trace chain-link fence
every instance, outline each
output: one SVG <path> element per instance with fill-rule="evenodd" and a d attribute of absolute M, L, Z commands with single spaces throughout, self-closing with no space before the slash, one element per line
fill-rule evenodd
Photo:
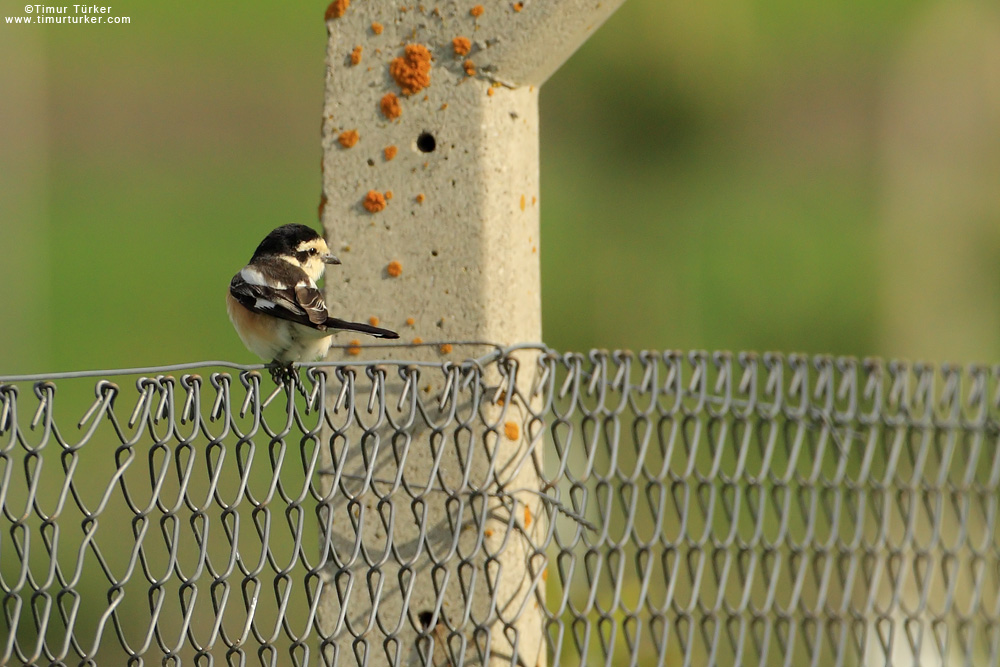
<path fill-rule="evenodd" d="M 299 390 L 278 390 L 254 368 L 205 364 L 124 372 L 0 378 L 0 663 L 200 664 L 650 665 L 755 664 L 998 664 L 1000 642 L 1000 542 L 997 531 L 999 367 L 935 367 L 843 358 L 691 352 L 566 354 L 524 346 L 460 363 L 381 362 L 309 366 Z"/>

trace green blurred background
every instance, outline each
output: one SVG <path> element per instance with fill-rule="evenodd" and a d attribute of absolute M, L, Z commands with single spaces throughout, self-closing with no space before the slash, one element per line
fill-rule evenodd
<path fill-rule="evenodd" d="M 721 348 L 996 361 L 1000 352 L 1000 12 L 995 3 L 902 0 L 801 3 L 784 0 L 681 2 L 630 0 L 542 89 L 542 263 L 545 342 L 557 348 Z M 0 374 L 157 364 L 209 359 L 256 362 L 232 332 L 221 304 L 228 281 L 263 233 L 281 223 L 316 223 L 325 42 L 322 1 L 303 5 L 223 0 L 198 6 L 143 2 L 112 6 L 129 26 L 11 26 L 2 16 L 24 15 L 23 4 L 0 2 Z"/>

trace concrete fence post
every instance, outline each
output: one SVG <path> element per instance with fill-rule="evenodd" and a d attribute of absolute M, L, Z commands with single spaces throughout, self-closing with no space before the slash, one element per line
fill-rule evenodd
<path fill-rule="evenodd" d="M 327 237 L 344 264 L 327 272 L 327 300 L 332 313 L 355 319 L 377 318 L 380 325 L 397 330 L 405 341 L 472 340 L 502 344 L 541 341 L 539 258 L 539 87 L 624 0 L 496 0 L 411 4 L 390 0 L 334 0 L 327 9 L 328 40 L 325 103 L 322 122 L 323 180 L 320 213 Z M 430 577 L 418 577 L 406 610 L 401 596 L 386 591 L 400 587 L 389 563 L 381 569 L 385 581 L 378 617 L 400 628 L 388 644 L 376 623 L 361 647 L 336 647 L 342 658 L 363 653 L 367 664 L 423 664 L 416 647 L 421 631 L 412 621 L 420 609 L 431 608 L 436 595 Z M 517 656 L 511 656 L 510 631 L 499 618 L 489 630 L 491 664 L 545 665 L 542 611 L 526 605 L 517 620 Z M 498 556 L 503 573 L 496 600 L 514 608 L 530 592 L 524 584 L 525 552 L 511 547 Z M 328 635 L 343 604 L 333 586 L 326 586 L 317 607 L 321 626 Z M 361 620 L 372 608 L 362 562 L 357 568 L 350 613 Z M 460 361 L 469 350 L 432 347 L 406 349 L 407 358 Z M 426 479 L 419 467 L 430 464 L 415 445 L 405 472 Z M 362 522 L 362 540 L 385 540 L 380 521 Z M 515 453 L 525 446 L 523 433 L 497 443 Z M 538 486 L 530 466 L 523 466 L 525 479 L 511 480 L 513 487 Z M 443 507 L 429 508 L 431 526 L 445 521 Z M 358 357 L 334 348 L 331 359 L 366 358 L 364 347 Z M 394 525 L 394 539 L 407 540 L 405 520 Z M 475 652 L 470 649 L 461 659 L 473 665 Z M 543 521 L 534 522 L 531 533 L 544 530 Z M 453 628 L 461 625 L 459 618 L 448 618 Z"/>

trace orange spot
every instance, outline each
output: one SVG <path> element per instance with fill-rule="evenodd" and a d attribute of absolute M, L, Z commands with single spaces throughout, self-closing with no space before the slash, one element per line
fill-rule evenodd
<path fill-rule="evenodd" d="M 387 265 L 386 270 L 389 276 L 394 278 L 400 276 L 402 272 L 402 266 L 399 261 L 393 260 Z"/>
<path fill-rule="evenodd" d="M 526 207 L 526 200 L 525 195 L 522 194 L 520 198 L 520 211 L 524 211 Z"/>
<path fill-rule="evenodd" d="M 493 536 L 494 532 L 494 531 L 490 529 L 486 529 L 484 532 L 484 536 L 488 538 Z"/>
<path fill-rule="evenodd" d="M 416 194 L 415 200 L 418 204 L 422 204 L 425 200 L 425 195 L 421 193 L 417 195 Z"/>
<path fill-rule="evenodd" d="M 470 59 L 466 59 L 463 64 L 463 68 L 465 72 L 468 76 L 474 76 L 476 72 L 476 68 L 475 63 Z"/>
<path fill-rule="evenodd" d="M 431 53 L 425 46 L 418 44 L 407 44 L 404 49 L 404 55 L 396 58 L 390 63 L 390 74 L 405 95 L 411 95 L 420 91 L 430 85 Z"/>
<path fill-rule="evenodd" d="M 527 528 L 529 527 L 532 521 L 532 515 L 529 507 L 526 505 L 524 509 L 524 527 Z"/>
<path fill-rule="evenodd" d="M 386 201 L 383 195 L 377 191 L 371 190 L 366 195 L 362 203 L 363 207 L 368 211 L 372 213 L 379 212 L 386 208 Z"/>
<path fill-rule="evenodd" d="M 415 337 L 412 341 L 413 344 L 418 345 L 423 343 L 423 339 L 419 337 Z"/>
<path fill-rule="evenodd" d="M 452 345 L 447 343 L 443 343 L 445 344 L 440 345 L 439 349 L 442 355 L 443 354 L 448 354 L 452 352 Z"/>
<path fill-rule="evenodd" d="M 371 316 L 369 319 L 369 323 L 373 326 L 378 326 L 380 321 L 378 317 L 376 316 Z"/>
<path fill-rule="evenodd" d="M 350 0 L 333 0 L 328 6 L 325 12 L 325 20 L 328 21 L 333 18 L 339 18 L 343 16 L 350 4 Z"/>
<path fill-rule="evenodd" d="M 548 569 L 547 567 L 543 569 L 542 575 L 542 579 L 543 581 L 547 581 L 548 577 Z"/>
<path fill-rule="evenodd" d="M 476 5 L 470 9 L 470 15 L 474 17 L 478 17 L 482 15 L 485 11 L 483 5 Z"/>
<path fill-rule="evenodd" d="M 515 2 L 512 6 L 512 7 L 515 12 L 521 12 L 524 6 L 523 2 Z"/>
<path fill-rule="evenodd" d="M 392 191 L 387 191 L 383 194 L 386 200 L 390 200 L 394 197 Z"/>
<path fill-rule="evenodd" d="M 406 319 L 405 323 L 409 326 L 414 326 L 415 322 L 414 318 L 411 317 Z"/>
<path fill-rule="evenodd" d="M 402 110 L 397 96 L 393 93 L 389 92 L 380 99 L 380 109 L 382 113 L 386 118 L 391 120 L 400 117 Z"/>
<path fill-rule="evenodd" d="M 350 341 L 349 345 L 347 349 L 347 353 L 351 355 L 359 355 L 361 351 L 361 345 L 360 340 L 355 339 L 355 340 Z"/>
<path fill-rule="evenodd" d="M 396 157 L 398 150 L 395 145 L 391 145 L 384 148 L 384 156 L 386 161 L 391 161 Z"/>
<path fill-rule="evenodd" d="M 492 97 L 495 93 L 495 89 L 492 87 L 490 87 L 487 91 L 487 95 Z"/>
<path fill-rule="evenodd" d="M 378 35 L 382 34 L 383 30 L 383 25 L 377 22 L 373 22 L 371 25 L 371 29 L 374 34 Z"/>
<path fill-rule="evenodd" d="M 358 46 L 355 46 L 350 55 L 350 60 L 352 65 L 357 65 L 361 62 L 362 48 L 359 44 Z"/>
<path fill-rule="evenodd" d="M 531 251 L 533 254 L 537 252 L 537 248 L 536 246 L 532 246 L 532 250 Z"/>
<path fill-rule="evenodd" d="M 471 42 L 469 38 L 462 36 L 458 36 L 453 39 L 452 42 L 454 53 L 459 56 L 464 56 L 470 53 L 471 49 Z"/>
<path fill-rule="evenodd" d="M 533 196 L 532 195 L 531 201 L 532 205 L 535 205 L 537 201 L 537 197 Z"/>
<path fill-rule="evenodd" d="M 360 138 L 359 133 L 355 130 L 349 130 L 341 133 L 338 137 L 338 142 L 345 148 L 350 148 L 357 144 Z"/>
<path fill-rule="evenodd" d="M 322 220 L 323 214 L 326 206 L 328 202 L 328 199 L 325 193 L 321 193 L 321 196 L 318 208 L 318 217 L 321 222 Z"/>
<path fill-rule="evenodd" d="M 440 110 L 444 110 L 448 108 L 448 103 L 443 103 L 440 108 Z"/>
<path fill-rule="evenodd" d="M 517 423 L 512 421 L 507 421 L 504 426 L 504 431 L 505 435 L 508 439 L 513 441 L 519 439 L 519 427 Z"/>

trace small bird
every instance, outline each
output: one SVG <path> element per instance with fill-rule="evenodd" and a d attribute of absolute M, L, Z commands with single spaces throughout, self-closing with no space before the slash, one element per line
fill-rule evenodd
<path fill-rule="evenodd" d="M 241 339 L 248 349 L 265 360 L 269 360 L 273 379 L 280 384 L 295 377 L 291 368 L 294 362 L 318 360 L 326 355 L 331 344 L 331 335 L 338 330 L 359 331 L 379 338 L 397 339 L 396 332 L 366 324 L 346 321 L 331 316 L 316 283 L 323 276 L 326 264 L 341 264 L 329 251 L 327 243 L 314 229 L 302 224 L 287 224 L 271 231 L 257 247 L 249 263 L 232 278 L 227 296 L 228 315 Z"/>

